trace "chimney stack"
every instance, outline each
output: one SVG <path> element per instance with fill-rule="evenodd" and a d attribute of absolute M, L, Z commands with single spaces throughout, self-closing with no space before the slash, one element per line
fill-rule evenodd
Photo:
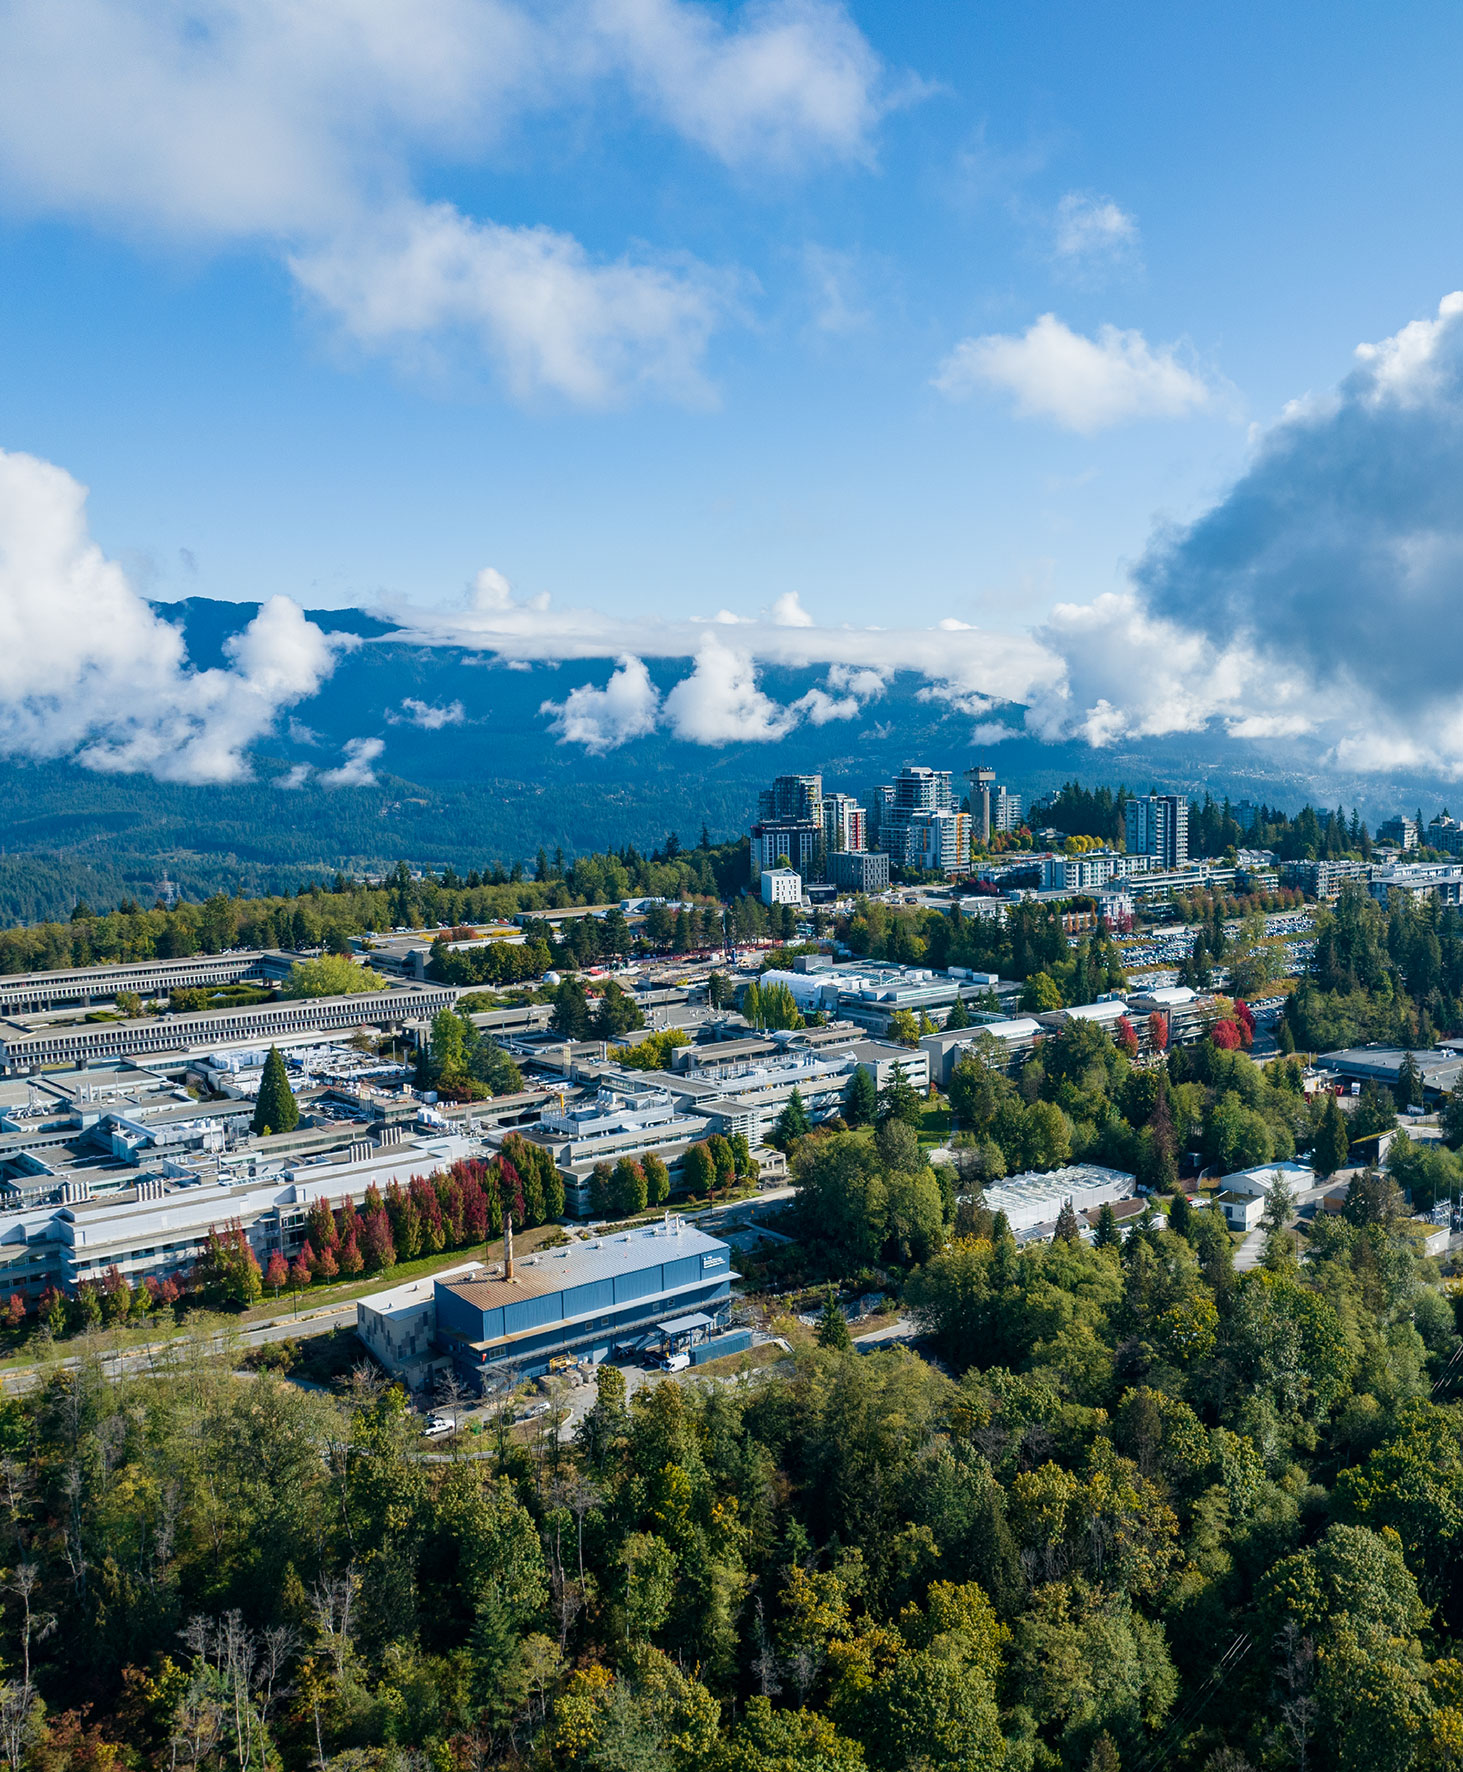
<path fill-rule="evenodd" d="M 506 1281 L 512 1281 L 514 1277 L 513 1234 L 513 1222 L 511 1212 L 506 1215 L 505 1222 L 505 1265 L 504 1276 Z"/>

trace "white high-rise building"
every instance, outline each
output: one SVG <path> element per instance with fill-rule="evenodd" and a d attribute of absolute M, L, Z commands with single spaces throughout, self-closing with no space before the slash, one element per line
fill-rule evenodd
<path fill-rule="evenodd" d="M 1169 794 L 1137 797 L 1126 802 L 1126 848 L 1130 854 L 1145 854 L 1155 858 L 1155 866 L 1164 871 L 1186 865 L 1188 858 L 1188 802 L 1186 796 Z"/>
<path fill-rule="evenodd" d="M 868 848 L 867 812 L 851 795 L 836 793 L 824 796 L 822 803 L 822 819 L 826 849 L 829 854 L 844 852 L 859 852 Z"/>

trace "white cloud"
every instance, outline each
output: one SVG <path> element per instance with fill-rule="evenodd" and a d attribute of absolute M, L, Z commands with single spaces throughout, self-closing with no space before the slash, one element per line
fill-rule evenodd
<path fill-rule="evenodd" d="M 815 626 L 814 618 L 802 608 L 797 591 L 788 591 L 777 598 L 771 608 L 769 618 L 776 626 L 808 628 Z"/>
<path fill-rule="evenodd" d="M 279 779 L 277 785 L 284 790 L 295 790 L 304 786 L 313 772 L 312 764 L 302 763 L 293 766 Z"/>
<path fill-rule="evenodd" d="M 698 653 L 693 673 L 675 685 L 664 700 L 665 716 L 676 737 L 696 743 L 714 746 L 736 741 L 768 741 L 783 738 L 797 722 L 797 715 L 771 700 L 758 688 L 755 665 L 747 653 L 730 649 L 716 639 L 706 639 Z"/>
<path fill-rule="evenodd" d="M 1058 206 L 1053 227 L 1053 246 L 1057 257 L 1068 260 L 1114 259 L 1130 253 L 1138 244 L 1138 228 L 1135 218 L 1110 198 L 1075 192 L 1064 195 Z"/>
<path fill-rule="evenodd" d="M 821 688 L 814 687 L 789 705 L 789 712 L 806 718 L 812 726 L 822 726 L 833 721 L 856 718 L 862 710 L 861 702 L 854 696 L 833 697 Z"/>
<path fill-rule="evenodd" d="M 858 668 L 844 664 L 833 664 L 828 671 L 828 687 L 833 691 L 846 693 L 862 701 L 876 699 L 884 694 L 887 686 L 884 677 L 880 671 L 868 668 Z"/>
<path fill-rule="evenodd" d="M 778 0 L 744 8 L 736 22 L 723 26 L 710 8 L 660 0 L 594 0 L 589 13 L 601 40 L 622 63 L 645 103 L 683 135 L 731 165 L 797 164 L 810 156 L 868 161 L 874 127 L 889 106 L 881 64 L 843 7 L 820 0 Z"/>
<path fill-rule="evenodd" d="M 595 263 L 573 237 L 542 227 L 508 227 L 472 221 L 446 203 L 429 206 L 409 204 L 289 261 L 302 287 L 363 347 L 420 360 L 422 339 L 448 350 L 455 339 L 467 338 L 497 367 L 513 396 L 524 401 L 543 391 L 587 407 L 605 407 L 645 389 L 685 402 L 705 403 L 711 393 L 699 366 L 711 332 L 732 303 L 733 284 L 699 266 L 639 262 Z"/>
<path fill-rule="evenodd" d="M 1187 527 L 1161 530 L 1132 574 L 1132 587 L 1082 606 L 1060 604 L 1035 636 L 1062 665 L 1061 677 L 1032 697 L 1026 727 L 1043 740 L 1078 736 L 1095 745 L 1202 730 L 1220 721 L 1230 738 L 1274 745 L 1307 742 L 1311 756 L 1350 771 L 1463 773 L 1463 646 L 1457 619 L 1463 584 L 1463 299 L 1458 293 L 1444 298 L 1435 318 L 1412 322 L 1389 339 L 1357 348 L 1355 369 L 1334 393 L 1298 399 L 1256 437 L 1253 463 L 1224 497 Z"/>
<path fill-rule="evenodd" d="M 466 719 L 465 709 L 460 699 L 444 705 L 434 705 L 413 697 L 405 697 L 400 705 L 402 712 L 388 711 L 386 717 L 391 724 L 409 724 L 427 731 L 437 731 L 450 726 L 463 724 Z"/>
<path fill-rule="evenodd" d="M 628 91 L 653 118 L 732 166 L 794 168 L 826 160 L 869 161 L 874 129 L 894 98 L 881 63 L 842 7 L 819 0 L 768 0 L 725 21 L 692 0 L 443 0 L 425 9 L 406 0 L 253 1 L 115 0 L 17 0 L 0 11 L 0 191 L 13 209 L 83 218 L 130 236 L 149 233 L 210 245 L 249 241 L 286 258 L 307 290 L 363 345 L 399 351 L 414 338 L 486 349 L 516 393 L 546 391 L 593 404 L 640 390 L 682 398 L 700 393 L 699 356 L 711 327 L 727 317 L 710 272 L 689 263 L 590 259 L 578 242 L 548 229 L 503 226 L 417 197 L 418 170 L 427 163 L 499 164 L 524 118 L 592 106 L 606 83 Z"/>
<path fill-rule="evenodd" d="M 344 760 L 336 769 L 320 773 L 319 780 L 322 785 L 331 788 L 370 787 L 378 784 L 373 765 L 384 749 L 384 741 L 375 737 L 358 737 L 347 741 L 343 748 Z"/>
<path fill-rule="evenodd" d="M 962 340 L 942 364 L 933 384 L 952 399 L 966 396 L 982 384 L 1012 393 L 1020 416 L 1046 418 L 1079 433 L 1088 434 L 1135 419 L 1184 417 L 1211 404 L 1214 392 L 1200 376 L 1179 362 L 1175 345 L 1150 347 L 1141 333 L 1102 325 L 1095 340 L 1076 333 L 1050 313 L 1041 316 L 1022 336 L 990 335 Z"/>
<path fill-rule="evenodd" d="M 87 535 L 84 488 L 61 469 L 31 456 L 0 451 L 0 752 L 43 759 L 73 756 L 90 768 L 112 772 L 138 771 L 178 782 L 224 782 L 248 779 L 247 747 L 271 729 L 282 710 L 314 693 L 334 667 L 337 646 L 287 598 L 271 597 L 248 626 L 228 643 L 229 669 L 192 670 L 181 634 L 158 617 Z"/>
<path fill-rule="evenodd" d="M 581 744 L 593 754 L 602 754 L 655 730 L 659 712 L 659 695 L 641 658 L 624 655 L 603 690 L 586 685 L 575 688 L 561 704 L 545 700 L 539 712 L 549 717 L 562 742 Z"/>
<path fill-rule="evenodd" d="M 941 626 L 892 628 L 778 624 L 768 614 L 748 619 L 724 610 L 709 623 L 692 619 L 621 618 L 587 606 L 556 608 L 542 595 L 529 604 L 515 600 L 502 577 L 493 572 L 494 593 L 463 608 L 429 609 L 405 603 L 381 611 L 398 622 L 397 635 L 412 644 L 448 646 L 491 655 L 504 663 L 618 657 L 681 659 L 700 656 L 712 630 L 725 635 L 725 644 L 758 663 L 802 667 L 821 665 L 849 675 L 828 676 L 828 692 L 870 700 L 892 673 L 905 669 L 1001 700 L 1022 700 L 1061 677 L 1061 662 L 1032 637 L 961 625 L 955 632 Z"/>

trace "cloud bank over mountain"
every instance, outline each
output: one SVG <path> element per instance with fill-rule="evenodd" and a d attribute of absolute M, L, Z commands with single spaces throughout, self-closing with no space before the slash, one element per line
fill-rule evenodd
<path fill-rule="evenodd" d="M 1003 632 L 947 617 L 932 627 L 821 625 L 790 590 L 759 611 L 655 621 L 517 597 L 501 572 L 484 568 L 459 608 L 389 611 L 388 642 L 518 664 L 606 659 L 606 676 L 541 703 L 545 735 L 600 757 L 658 732 L 699 747 L 775 743 L 797 729 L 853 722 L 879 699 L 896 671 L 924 679 L 923 697 L 973 718 L 973 742 L 996 745 L 1008 734 L 1105 746 L 1216 728 L 1257 746 L 1302 742 L 1316 758 L 1352 771 L 1409 770 L 1463 776 L 1463 643 L 1457 618 L 1463 575 L 1463 293 L 1384 341 L 1359 347 L 1354 368 L 1334 392 L 1299 400 L 1255 439 L 1251 464 L 1223 498 L 1189 525 L 1158 532 L 1124 587 L 1084 604 L 1060 604 L 1030 632 Z M 178 632 L 159 617 L 87 535 L 84 490 L 63 469 L 22 454 L 0 454 L 0 752 L 192 783 L 247 779 L 250 751 L 329 678 L 342 644 L 374 644 L 327 635 L 286 598 L 273 596 L 225 647 L 223 667 L 194 668 Z M 459 699 L 436 702 L 399 693 L 378 734 L 358 734 L 320 781 L 340 788 L 369 785 L 390 761 L 390 728 L 411 727 L 450 743 L 477 711 Z M 781 701 L 761 678 L 771 666 L 819 670 L 820 681 Z M 655 683 L 645 661 L 690 660 L 670 686 Z"/>

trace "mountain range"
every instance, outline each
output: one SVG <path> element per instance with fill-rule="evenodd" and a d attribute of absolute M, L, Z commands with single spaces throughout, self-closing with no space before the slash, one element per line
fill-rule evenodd
<path fill-rule="evenodd" d="M 558 738 L 544 704 L 605 681 L 616 660 L 512 663 L 456 646 L 423 645 L 380 616 L 356 610 L 309 612 L 325 633 L 355 637 L 324 684 L 250 758 L 254 779 L 228 786 L 186 786 L 141 775 L 102 774 L 68 762 L 0 764 L 0 915 L 14 921 L 66 914 L 79 896 L 99 906 L 173 886 L 187 893 L 288 888 L 333 869 L 373 870 L 396 862 L 463 869 L 530 859 L 540 846 L 575 853 L 621 845 L 658 846 L 672 829 L 692 841 L 705 825 L 718 840 L 746 827 L 759 790 L 775 773 L 821 771 L 827 787 L 865 796 L 907 761 L 963 772 L 977 761 L 991 761 L 1003 783 L 1031 798 L 1069 778 L 1263 800 L 1292 809 L 1305 800 L 1359 807 L 1371 820 L 1432 802 L 1441 785 L 1405 777 L 1389 783 L 1335 771 L 1297 745 L 1254 746 L 1212 730 L 1102 749 L 1013 735 L 994 745 L 975 739 L 973 714 L 931 694 L 926 678 L 901 672 L 856 717 L 801 724 L 777 740 L 698 746 L 659 729 L 598 756 Z M 196 599 L 154 607 L 182 630 L 196 667 L 227 663 L 225 644 L 256 612 L 250 605 Z M 758 686 L 786 706 L 812 690 L 823 669 L 766 666 Z M 662 694 L 687 673 L 691 660 L 654 659 L 646 667 Z M 322 782 L 364 739 L 378 743 L 338 786 Z M 997 710 L 996 719 L 1019 730 L 1020 709 Z"/>

